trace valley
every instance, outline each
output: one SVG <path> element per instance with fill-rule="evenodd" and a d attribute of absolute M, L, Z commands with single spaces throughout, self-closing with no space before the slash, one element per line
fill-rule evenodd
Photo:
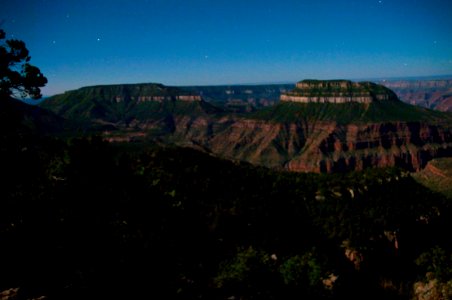
<path fill-rule="evenodd" d="M 380 81 L 378 83 L 382 84 L 391 89 L 399 96 L 401 100 L 407 103 L 437 110 L 452 112 L 452 80 L 449 79 L 439 80 L 402 80 Z"/>
<path fill-rule="evenodd" d="M 452 1 L 270 1 L 142 0 L 138 1 L 14 0 L 0 3 L 0 300 L 160 299 L 255 300 L 303 299 L 326 300 L 452 300 L 452 108 Z"/>
<path fill-rule="evenodd" d="M 303 92 L 303 81 L 299 88 L 289 91 L 280 90 L 280 101 L 273 105 L 248 112 L 231 112 L 227 106 L 216 106 L 216 101 L 205 101 L 204 96 L 208 91 L 218 93 L 223 87 L 199 90 L 171 87 L 155 84 L 100 86 L 83 88 L 50 98 L 41 105 L 64 118 L 83 123 L 110 141 L 129 141 L 150 140 L 198 149 L 216 156 L 281 170 L 304 172 L 340 172 L 364 169 L 370 167 L 386 167 L 397 166 L 412 171 L 420 170 L 432 158 L 452 155 L 452 115 L 406 104 L 400 101 L 392 91 L 382 86 L 368 83 L 353 86 L 349 81 L 333 81 L 339 87 L 308 87 L 308 93 L 315 92 L 315 100 L 301 103 L 297 95 Z M 332 98 L 331 103 L 323 99 L 321 104 L 318 99 L 323 95 Z M 327 81 L 319 81 L 315 84 L 330 83 Z M 262 87 L 264 93 L 270 87 Z M 302 94 L 307 100 L 310 94 Z M 233 90 L 230 86 L 225 94 Z"/>
<path fill-rule="evenodd" d="M 449 243 L 442 229 L 451 227 L 450 161 L 452 145 L 450 114 L 403 103 L 391 90 L 375 84 L 354 84 L 342 81 L 327 82 L 317 81 L 314 89 L 280 91 L 280 97 L 291 96 L 268 106 L 245 111 L 208 101 L 196 91 L 156 84 L 120 85 L 86 87 L 49 98 L 38 106 L 31 106 L 10 98 L 3 99 L 0 105 L 2 185 L 0 207 L 0 238 L 4 246 L 0 258 L 0 296 L 15 299 L 131 298 L 160 293 L 183 299 L 201 298 L 218 299 L 237 297 L 250 300 L 265 294 L 270 299 L 297 297 L 327 299 L 383 299 L 404 299 L 432 294 L 442 298 L 450 295 Z"/>

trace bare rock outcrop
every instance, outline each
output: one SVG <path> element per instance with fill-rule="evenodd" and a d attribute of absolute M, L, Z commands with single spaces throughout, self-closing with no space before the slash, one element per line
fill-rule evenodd
<path fill-rule="evenodd" d="M 361 170 L 371 167 L 386 167 L 397 166 L 414 171 L 423 168 L 431 158 L 452 155 L 452 134 L 449 127 L 435 126 L 419 122 L 403 122 L 389 123 L 340 125 L 333 122 L 302 123 L 304 122 L 281 123 L 258 120 L 225 118 L 214 123 L 202 118 L 195 119 L 179 118 L 176 122 L 175 134 L 182 140 L 188 141 L 203 148 L 216 155 L 235 160 L 242 160 L 258 165 L 298 172 L 309 172 L 326 173 L 356 170 Z"/>
<path fill-rule="evenodd" d="M 380 85 L 369 82 L 354 82 L 346 80 L 304 80 L 297 83 L 295 89 L 289 92 L 282 94 L 280 98 L 281 101 L 286 101 L 304 103 L 346 103 L 350 102 L 367 103 L 371 103 L 375 101 L 383 101 L 396 100 L 397 96 L 390 90 Z"/>

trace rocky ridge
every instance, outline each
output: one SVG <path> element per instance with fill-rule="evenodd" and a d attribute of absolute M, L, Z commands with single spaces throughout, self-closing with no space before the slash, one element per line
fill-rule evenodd
<path fill-rule="evenodd" d="M 303 103 L 346 103 L 350 102 L 367 103 L 371 103 L 375 101 L 383 101 L 396 100 L 397 98 L 395 94 L 390 90 L 380 85 L 369 82 L 354 82 L 346 80 L 304 80 L 297 83 L 295 89 L 289 92 L 282 94 L 280 98 L 281 101 L 287 101 Z"/>
<path fill-rule="evenodd" d="M 445 111 L 452 112 L 452 80 L 404 80 L 390 81 L 384 80 L 379 82 L 381 84 L 393 90 L 401 100 L 407 103 L 441 111 Z"/>
<path fill-rule="evenodd" d="M 49 109 L 65 117 L 72 117 L 76 114 L 78 118 L 92 119 L 96 118 L 105 120 L 111 112 L 117 115 L 119 113 L 124 114 L 135 106 L 147 103 L 159 103 L 180 101 L 189 102 L 199 102 L 202 100 L 200 95 L 189 91 L 184 91 L 178 88 L 174 87 L 165 86 L 161 84 L 151 83 L 147 84 L 130 84 L 108 85 L 85 87 L 48 98 L 47 100 L 41 103 L 42 107 Z"/>
<path fill-rule="evenodd" d="M 101 132 L 107 140 L 124 142 L 135 140 L 157 139 L 161 142 L 197 148 L 217 156 L 283 170 L 302 172 L 329 172 L 360 170 L 371 167 L 399 166 L 409 170 L 419 170 L 432 158 L 452 155 L 452 115 L 433 111 L 402 103 L 389 89 L 372 83 L 353 83 L 349 81 L 321 82 L 300 82 L 294 93 L 307 85 L 311 87 L 309 93 L 321 97 L 371 97 L 371 102 L 349 101 L 330 103 L 282 101 L 278 104 L 250 114 L 232 114 L 217 110 L 203 100 L 181 101 L 180 96 L 197 96 L 163 86 L 151 86 L 158 91 L 151 94 L 144 88 L 137 94 L 125 93 L 131 90 L 141 90 L 130 86 L 121 96 L 122 101 L 115 100 L 121 90 L 114 90 L 107 93 L 103 87 L 87 88 L 52 98 L 44 106 L 67 118 L 83 116 L 96 123 L 110 126 Z M 142 100 L 142 97 L 158 97 L 162 91 L 171 96 L 170 100 Z M 331 88 L 333 82 L 337 87 Z"/>
<path fill-rule="evenodd" d="M 202 120 L 197 120 L 189 125 L 182 120 L 178 120 L 174 135 L 193 144 L 197 145 L 218 156 L 236 160 L 247 161 L 257 165 L 297 172 L 308 172 L 327 173 L 360 170 L 371 167 L 384 167 L 399 166 L 409 170 L 420 170 L 431 158 L 452 155 L 452 137 L 450 128 L 437 125 L 431 125 L 421 122 L 404 122 L 369 124 L 354 124 L 342 125 L 332 122 L 303 122 L 277 123 L 258 120 L 224 118 L 218 121 L 215 126 L 211 126 Z"/>
<path fill-rule="evenodd" d="M 423 170 L 412 175 L 417 181 L 429 188 L 433 190 L 444 194 L 450 198 L 452 198 L 452 157 L 443 157 L 445 158 L 440 158 L 429 161 Z"/>

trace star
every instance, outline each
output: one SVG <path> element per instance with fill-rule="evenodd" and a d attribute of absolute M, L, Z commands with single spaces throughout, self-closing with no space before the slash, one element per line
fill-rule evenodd
<path fill-rule="evenodd" d="M 102 40 L 99 38 L 97 38 L 97 42 L 100 42 Z"/>

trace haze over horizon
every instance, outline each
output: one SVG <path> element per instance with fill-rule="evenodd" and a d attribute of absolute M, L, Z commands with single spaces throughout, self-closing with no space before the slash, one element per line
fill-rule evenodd
<path fill-rule="evenodd" d="M 445 75 L 452 74 L 452 2 L 444 0 L 392 0 L 297 1 L 293 0 L 269 1 L 146 0 L 136 1 L 116 0 L 110 1 L 2 0 L 0 7 L 0 27 L 6 31 L 8 38 L 16 38 L 25 41 L 32 57 L 31 63 L 39 67 L 49 81 L 42 94 L 50 95 L 87 85 L 150 82 L 158 82 L 168 85 L 208 85 L 283 82 L 294 82 L 304 78 L 328 79 L 333 78 L 378 78 Z"/>

